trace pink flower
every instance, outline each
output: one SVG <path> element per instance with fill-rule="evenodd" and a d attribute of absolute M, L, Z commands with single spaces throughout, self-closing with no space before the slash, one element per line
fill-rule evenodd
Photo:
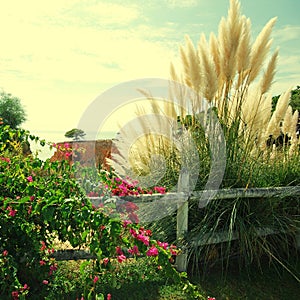
<path fill-rule="evenodd" d="M 36 198 L 34 196 L 30 196 L 30 201 L 32 201 Z"/>
<path fill-rule="evenodd" d="M 126 256 L 122 254 L 122 255 L 117 256 L 117 259 L 119 263 L 121 263 L 126 260 Z"/>
<path fill-rule="evenodd" d="M 161 194 L 165 194 L 166 192 L 166 188 L 165 187 L 161 187 L 155 186 L 154 189 L 155 191 Z"/>
<path fill-rule="evenodd" d="M 43 280 L 42 283 L 46 285 L 50 282 L 46 280 Z"/>
<path fill-rule="evenodd" d="M 138 247 L 135 245 L 130 249 L 128 249 L 128 252 L 133 255 L 136 254 L 134 255 L 139 255 L 140 254 L 139 251 Z"/>
<path fill-rule="evenodd" d="M 130 224 L 133 222 L 130 220 L 124 220 L 123 223 L 123 227 L 125 228 Z"/>
<path fill-rule="evenodd" d="M 146 229 L 148 230 L 145 230 L 145 235 L 150 236 L 152 235 L 152 231 L 150 229 Z"/>
<path fill-rule="evenodd" d="M 118 255 L 122 255 L 123 253 L 123 252 L 120 246 L 117 246 L 116 248 L 116 252 Z"/>
<path fill-rule="evenodd" d="M 129 231 L 132 236 L 136 238 L 137 237 L 137 233 L 134 229 L 130 228 Z"/>
<path fill-rule="evenodd" d="M 19 299 L 19 296 L 18 291 L 14 291 L 11 293 L 14 300 Z"/>
<path fill-rule="evenodd" d="M 17 211 L 18 210 L 11 209 L 13 208 L 8 207 L 9 213 L 8 215 L 12 217 L 14 217 L 16 215 Z"/>
<path fill-rule="evenodd" d="M 6 162 L 10 163 L 10 159 L 5 157 L 1 157 L 1 160 Z"/>
<path fill-rule="evenodd" d="M 108 264 L 109 260 L 109 258 L 105 258 L 104 257 L 103 262 L 105 266 Z"/>
<path fill-rule="evenodd" d="M 43 260 L 40 260 L 39 263 L 41 266 L 45 265 L 47 263 Z"/>
<path fill-rule="evenodd" d="M 177 254 L 177 249 L 176 251 L 177 247 L 175 245 L 171 245 L 170 248 L 171 255 L 172 255 L 176 256 Z"/>
<path fill-rule="evenodd" d="M 168 243 L 167 242 L 163 242 L 157 241 L 158 246 L 162 247 L 165 251 L 166 250 L 168 246 Z"/>
<path fill-rule="evenodd" d="M 93 280 L 94 283 L 96 283 L 99 279 L 98 275 L 97 277 L 96 275 Z"/>
<path fill-rule="evenodd" d="M 28 182 L 33 182 L 33 180 L 32 176 L 28 176 L 27 179 Z"/>
<path fill-rule="evenodd" d="M 44 251 L 46 249 L 46 245 L 44 241 L 41 241 L 42 247 L 41 245 L 40 251 Z"/>
<path fill-rule="evenodd" d="M 143 242 L 146 246 L 149 246 L 149 237 L 147 236 L 142 235 L 144 234 L 138 234 L 137 237 L 138 240 Z"/>
<path fill-rule="evenodd" d="M 72 154 L 72 152 L 66 152 L 65 155 L 66 158 L 69 158 Z"/>
<path fill-rule="evenodd" d="M 217 298 L 213 297 L 208 296 L 207 300 L 217 300 L 215 299 Z"/>
<path fill-rule="evenodd" d="M 64 147 L 66 148 L 70 148 L 70 144 L 68 143 L 64 143 Z"/>
<path fill-rule="evenodd" d="M 4 257 L 8 255 L 8 251 L 6 250 L 4 250 L 2 254 Z"/>
<path fill-rule="evenodd" d="M 30 205 L 27 212 L 29 213 L 27 214 L 31 214 L 32 210 L 32 205 Z"/>
<path fill-rule="evenodd" d="M 54 271 L 56 271 L 58 267 L 57 264 L 53 264 L 55 265 L 51 265 L 50 268 L 49 275 L 52 275 Z"/>
<path fill-rule="evenodd" d="M 152 245 L 151 247 L 146 253 L 147 256 L 157 256 L 158 254 L 158 249 L 156 247 Z"/>
<path fill-rule="evenodd" d="M 111 294 L 107 294 L 107 300 L 111 300 Z"/>

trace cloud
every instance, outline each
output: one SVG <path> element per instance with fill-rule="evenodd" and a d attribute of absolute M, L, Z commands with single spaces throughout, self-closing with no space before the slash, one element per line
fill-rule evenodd
<path fill-rule="evenodd" d="M 299 40 L 300 38 L 300 26 L 288 25 L 276 30 L 274 30 L 273 35 L 275 40 L 279 43 L 283 43 L 288 41 Z"/>
<path fill-rule="evenodd" d="M 126 5 L 126 6 L 118 4 L 111 3 L 107 3 L 99 2 L 99 3 L 88 6 L 83 10 L 88 14 L 89 17 L 97 18 L 100 23 L 104 23 L 106 25 L 114 25 L 116 24 L 121 25 L 125 25 L 135 20 L 140 18 L 141 14 L 140 10 L 139 10 L 138 6 L 132 5 Z"/>
<path fill-rule="evenodd" d="M 0 72 L 7 72 L 11 74 L 10 69 L 19 70 L 19 75 L 28 74 L 35 78 L 54 80 L 59 79 L 69 81 L 93 81 L 114 82 L 140 76 L 166 75 L 172 51 L 163 37 L 163 30 L 156 33 L 151 26 L 145 24 L 132 28 L 100 28 L 90 26 L 74 27 L 67 24 L 63 26 L 50 26 L 46 23 L 36 26 L 29 22 L 22 23 L 10 21 L 10 31 L 2 30 L 2 38 L 7 42 L 2 47 L 2 68 Z M 150 38 L 145 37 L 145 32 L 150 33 Z M 168 28 L 166 34 L 172 30 Z M 156 39 L 161 41 L 154 41 Z"/>
<path fill-rule="evenodd" d="M 118 83 L 138 78 L 149 77 L 168 77 L 169 63 L 173 55 L 172 49 L 174 33 L 177 29 L 167 26 L 161 30 L 156 30 L 155 25 L 147 23 L 137 7 L 129 5 L 123 6 L 115 4 L 102 4 L 91 5 L 89 1 L 57 1 L 48 7 L 36 2 L 36 5 L 31 6 L 35 1 L 21 2 L 19 9 L 14 9 L 18 3 L 8 3 L 2 11 L 0 6 L 0 31 L 3 42 L 1 47 L 0 66 L 1 88 L 21 98 L 28 113 L 28 121 L 25 125 L 29 129 L 35 128 L 57 130 L 75 127 L 88 102 L 93 100 L 102 91 Z M 112 17 L 111 10 L 115 10 Z"/>
<path fill-rule="evenodd" d="M 186 8 L 190 7 L 194 7 L 198 5 L 198 1 L 196 0 L 166 0 L 166 2 L 169 6 L 173 8 L 177 7 Z"/>

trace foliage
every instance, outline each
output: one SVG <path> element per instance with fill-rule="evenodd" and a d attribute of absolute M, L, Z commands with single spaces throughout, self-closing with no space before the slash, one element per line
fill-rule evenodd
<path fill-rule="evenodd" d="M 2 91 L 0 94 L 0 116 L 5 124 L 9 125 L 13 128 L 16 128 L 20 126 L 25 120 L 26 122 L 26 114 L 24 109 L 19 98 L 16 97 Z"/>
<path fill-rule="evenodd" d="M 296 88 L 291 91 L 291 95 L 290 104 L 294 112 L 295 111 L 297 110 L 300 111 L 300 86 L 297 86 Z M 280 96 L 281 95 L 277 95 L 272 97 L 272 110 L 274 111 L 275 108 L 277 103 Z"/>
<path fill-rule="evenodd" d="M 293 111 L 293 112 L 298 111 L 299 113 L 300 109 L 300 86 L 297 86 L 295 90 L 294 88 L 291 92 L 291 94 L 290 105 Z M 272 111 L 274 111 L 278 101 L 280 95 L 279 95 L 272 97 Z M 300 115 L 298 115 L 297 129 L 296 130 L 298 131 L 298 135 L 299 137 L 300 129 Z"/>
<path fill-rule="evenodd" d="M 84 287 L 81 291 L 82 295 L 88 299 L 101 299 L 101 294 L 97 294 L 96 288 L 99 276 L 114 276 L 117 267 L 113 266 L 113 262 L 122 263 L 131 257 L 143 256 L 155 265 L 161 269 L 161 275 L 170 280 L 179 281 L 180 277 L 170 262 L 177 253 L 176 247 L 153 239 L 151 231 L 125 218 L 130 211 L 125 208 L 122 220 L 114 202 L 108 207 L 94 207 L 74 176 L 74 167 L 64 160 L 59 162 L 42 161 L 32 155 L 24 156 L 21 151 L 20 144 L 10 140 L 11 136 L 17 135 L 23 140 L 32 139 L 44 145 L 44 142 L 22 130 L 14 130 L 5 125 L 0 127 L 0 189 L 1 193 L 0 202 L 0 226 L 1 230 L 0 243 L 0 298 L 10 296 L 14 299 L 36 299 L 47 298 L 59 283 L 59 275 L 58 264 L 53 256 L 55 241 L 69 242 L 71 246 L 88 249 L 96 259 L 89 262 L 83 262 L 80 267 Z M 133 205 L 128 203 L 129 208 Z"/>
<path fill-rule="evenodd" d="M 69 138 L 73 138 L 74 142 L 75 141 L 82 139 L 86 134 L 82 129 L 73 128 L 75 129 L 70 130 L 65 133 L 65 137 Z"/>

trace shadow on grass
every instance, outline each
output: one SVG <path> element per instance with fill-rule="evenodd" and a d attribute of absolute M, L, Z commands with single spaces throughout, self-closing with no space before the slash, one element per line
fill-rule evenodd
<path fill-rule="evenodd" d="M 212 296 L 216 298 L 216 300 L 256 299 L 267 300 L 296 300 L 300 299 L 300 283 L 299 279 L 300 275 L 300 257 L 293 257 L 288 263 L 289 268 L 293 275 L 278 264 L 269 265 L 267 260 L 263 262 L 260 268 L 253 266 L 250 267 L 247 272 L 239 269 L 238 264 L 233 260 L 230 264 L 229 271 L 224 275 L 221 267 L 216 265 L 212 268 L 203 276 L 190 276 L 191 282 L 199 287 L 203 294 Z"/>

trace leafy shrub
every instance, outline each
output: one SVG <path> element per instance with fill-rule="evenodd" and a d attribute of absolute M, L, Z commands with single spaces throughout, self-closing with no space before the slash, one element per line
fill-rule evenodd
<path fill-rule="evenodd" d="M 57 287 L 59 280 L 58 264 L 54 257 L 54 244 L 57 239 L 61 242 L 69 242 L 72 247 L 86 248 L 96 258 L 89 262 L 83 262 L 80 267 L 81 275 L 84 285 L 81 294 L 89 299 L 100 297 L 95 287 L 99 277 L 105 274 L 114 274 L 113 262 L 123 263 L 129 257 L 144 256 L 155 265 L 161 269 L 161 275 L 166 276 L 173 280 L 177 281 L 181 278 L 170 262 L 177 252 L 176 247 L 152 239 L 150 231 L 129 220 L 122 220 L 113 203 L 110 208 L 100 207 L 94 207 L 74 175 L 74 167 L 64 160 L 59 162 L 42 161 L 33 155 L 23 156 L 21 141 L 27 141 L 31 139 L 45 146 L 45 142 L 23 130 L 15 130 L 3 125 L 0 128 L 0 226 L 1 230 L 0 241 L 0 297 L 16 299 L 24 299 L 28 297 L 34 299 L 47 298 Z M 133 204 L 128 203 L 123 214 L 128 214 L 133 211 L 129 209 Z"/>

